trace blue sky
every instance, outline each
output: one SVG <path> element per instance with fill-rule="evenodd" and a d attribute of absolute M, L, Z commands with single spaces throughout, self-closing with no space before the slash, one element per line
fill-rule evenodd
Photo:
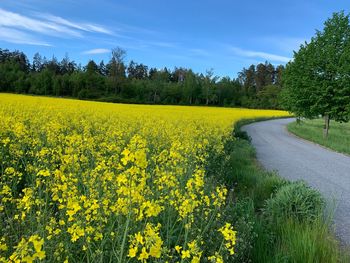
<path fill-rule="evenodd" d="M 293 55 L 293 50 L 297 50 L 300 44 L 310 39 L 314 34 L 316 29 L 322 29 L 324 21 L 334 12 L 342 10 L 349 11 L 350 4 L 348 0 L 331 1 L 301 0 L 288 1 L 284 0 L 247 0 L 243 1 L 215 0 L 172 1 L 158 0 L 147 1 L 141 0 L 102 0 L 96 1 L 60 0 L 56 1 L 40 0 L 0 0 L 0 48 L 17 49 L 25 52 L 31 60 L 36 51 L 49 58 L 55 55 L 60 61 L 67 53 L 72 60 L 85 65 L 90 58 L 98 62 L 103 59 L 106 63 L 110 58 L 110 49 L 119 45 L 127 51 L 127 63 L 131 60 L 158 68 L 180 66 L 192 69 L 196 72 L 204 72 L 212 67 L 217 75 L 234 77 L 244 67 L 267 60 L 276 65 L 286 63 Z"/>

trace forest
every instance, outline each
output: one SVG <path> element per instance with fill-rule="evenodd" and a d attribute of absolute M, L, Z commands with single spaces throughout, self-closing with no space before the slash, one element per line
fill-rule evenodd
<path fill-rule="evenodd" d="M 0 92 L 16 93 L 75 98 L 110 102 L 148 104 L 199 105 L 277 109 L 281 107 L 279 103 L 279 95 L 282 88 L 281 78 L 284 69 L 283 65 L 275 66 L 268 62 L 262 63 L 244 68 L 239 72 L 236 78 L 215 76 L 213 69 L 207 70 L 205 74 L 195 72 L 189 68 L 177 67 L 171 70 L 166 67 L 160 69 L 149 67 L 142 63 L 138 63 L 132 60 L 126 64 L 126 50 L 117 47 L 111 50 L 111 58 L 106 64 L 103 60 L 99 63 L 91 60 L 84 66 L 73 61 L 66 55 L 60 62 L 54 55 L 50 60 L 36 52 L 31 62 L 23 52 L 15 50 L 0 49 Z"/>

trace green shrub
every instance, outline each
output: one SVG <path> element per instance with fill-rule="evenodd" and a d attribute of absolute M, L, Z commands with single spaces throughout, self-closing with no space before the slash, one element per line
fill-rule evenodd
<path fill-rule="evenodd" d="M 251 137 L 249 136 L 247 132 L 239 130 L 237 131 L 235 131 L 234 134 L 235 137 L 241 139 L 246 140 L 250 142 L 251 141 Z"/>
<path fill-rule="evenodd" d="M 283 186 L 287 184 L 288 182 L 281 177 L 274 173 L 264 171 L 260 171 L 259 170 L 260 174 L 256 173 L 258 175 L 260 175 L 259 180 L 258 180 L 254 190 L 254 196 L 253 194 L 254 201 L 256 208 L 260 209 L 263 208 L 267 200 Z"/>
<path fill-rule="evenodd" d="M 278 222 L 281 220 L 284 221 L 289 218 L 295 219 L 299 222 L 311 222 L 318 218 L 322 212 L 324 205 L 324 201 L 319 192 L 309 187 L 303 182 L 299 181 L 284 185 L 278 190 L 274 196 L 267 200 L 265 206 L 264 213 L 268 220 L 273 223 Z"/>

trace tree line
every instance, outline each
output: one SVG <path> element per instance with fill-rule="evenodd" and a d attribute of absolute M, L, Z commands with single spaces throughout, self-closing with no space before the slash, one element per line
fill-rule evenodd
<path fill-rule="evenodd" d="M 23 52 L 0 49 L 0 92 L 7 92 L 53 96 L 60 96 L 114 102 L 160 104 L 205 105 L 227 106 L 257 108 L 280 108 L 278 97 L 282 87 L 281 77 L 284 66 L 275 66 L 267 62 L 245 68 L 239 73 L 237 78 L 215 76 L 213 70 L 207 70 L 205 74 L 192 72 L 193 70 L 181 67 L 175 67 L 172 71 L 165 67 L 164 69 L 150 68 L 144 64 L 133 61 L 125 63 L 126 51 L 118 47 L 111 51 L 111 58 L 106 64 L 103 60 L 99 63 L 91 60 L 84 66 L 73 61 L 66 55 L 60 62 L 54 55 L 50 60 L 36 52 L 31 63 Z"/>

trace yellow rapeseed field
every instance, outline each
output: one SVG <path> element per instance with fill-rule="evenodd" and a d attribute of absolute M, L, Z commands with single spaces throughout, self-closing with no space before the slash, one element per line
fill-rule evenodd
<path fill-rule="evenodd" d="M 280 116 L 288 114 L 282 111 L 273 111 L 221 108 L 174 106 L 125 105 L 16 95 L 0 94 L 0 262 L 171 262 L 220 262 L 234 254 L 236 238 L 234 223 L 221 220 L 221 211 L 225 205 L 227 189 L 215 182 L 215 178 L 208 178 L 205 169 L 209 156 L 223 151 L 225 141 L 231 139 L 234 121 L 244 118 Z"/>

